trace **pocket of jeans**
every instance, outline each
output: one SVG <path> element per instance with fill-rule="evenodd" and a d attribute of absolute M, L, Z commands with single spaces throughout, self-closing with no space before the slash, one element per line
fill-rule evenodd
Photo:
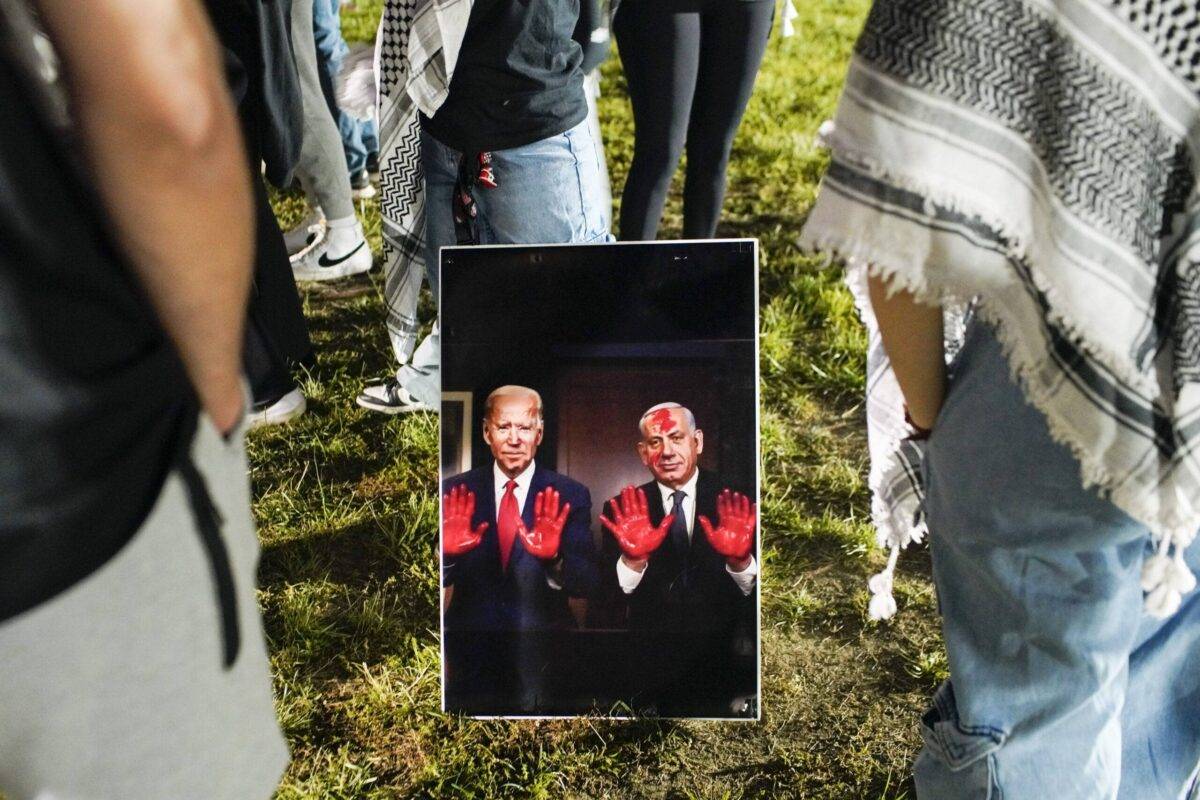
<path fill-rule="evenodd" d="M 992 726 L 965 726 L 959 718 L 951 684 L 947 680 L 935 693 L 931 707 L 921 719 L 920 732 L 927 750 L 918 761 L 915 776 L 922 796 L 939 797 L 943 796 L 988 798 L 995 800 L 1001 796 L 996 774 L 995 755 L 1007 739 L 1007 732 Z"/>

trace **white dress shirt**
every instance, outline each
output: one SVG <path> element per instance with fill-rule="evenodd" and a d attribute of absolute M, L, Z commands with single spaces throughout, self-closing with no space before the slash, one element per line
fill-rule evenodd
<path fill-rule="evenodd" d="M 524 514 L 525 504 L 535 468 L 535 461 L 531 460 L 529 464 L 519 475 L 511 479 L 501 470 L 497 462 L 493 462 L 494 485 L 496 518 L 497 523 L 502 499 L 506 491 L 506 485 L 509 480 L 516 480 L 516 485 L 514 492 L 519 514 Z"/>
<path fill-rule="evenodd" d="M 674 506 L 673 494 L 681 489 L 686 494 L 681 502 L 686 524 L 690 544 L 695 526 L 695 497 L 699 471 L 695 470 L 687 483 L 677 489 L 655 482 L 660 492 L 665 516 Z M 751 555 L 750 562 L 744 570 L 734 572 L 727 563 L 725 569 L 745 596 L 753 591 L 758 573 L 758 566 L 755 557 Z M 616 564 L 617 576 L 620 587 L 625 594 L 631 594 L 640 583 L 648 566 L 640 572 L 628 567 L 619 556 Z"/>

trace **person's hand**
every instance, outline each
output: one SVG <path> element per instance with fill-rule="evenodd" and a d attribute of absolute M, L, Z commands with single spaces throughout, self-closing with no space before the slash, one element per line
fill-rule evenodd
<path fill-rule="evenodd" d="M 709 519 L 703 515 L 699 515 L 699 521 L 712 548 L 725 557 L 730 568 L 736 571 L 744 570 L 749 564 L 751 551 L 753 547 L 756 522 L 756 507 L 747 497 L 739 493 L 726 489 L 717 497 L 717 508 L 719 525 L 715 529 Z"/>
<path fill-rule="evenodd" d="M 245 399 L 240 381 L 240 376 L 236 375 L 221 386 L 207 392 L 200 392 L 203 406 L 215 428 L 222 436 L 227 437 L 232 433 L 246 412 Z"/>
<path fill-rule="evenodd" d="M 661 543 L 666 536 L 674 519 L 674 514 L 667 514 L 656 528 L 649 523 L 647 498 L 643 489 L 627 486 L 621 492 L 619 501 L 610 501 L 613 519 L 609 520 L 601 512 L 600 521 L 614 536 L 628 561 L 633 561 L 630 566 L 639 571 L 645 566 L 645 560 Z"/>
<path fill-rule="evenodd" d="M 443 554 L 447 557 L 459 556 L 471 550 L 479 544 L 488 526 L 487 522 L 481 522 L 474 530 L 470 527 L 475 508 L 475 494 L 460 484 L 451 489 L 450 493 L 443 496 Z"/>
<path fill-rule="evenodd" d="M 533 530 L 527 530 L 522 522 L 518 524 L 517 533 L 527 551 L 540 559 L 547 560 L 554 559 L 557 555 L 561 539 L 561 534 L 571 507 L 569 502 L 564 504 L 560 512 L 559 505 L 559 493 L 552 487 L 548 487 L 537 494 L 535 500 Z"/>

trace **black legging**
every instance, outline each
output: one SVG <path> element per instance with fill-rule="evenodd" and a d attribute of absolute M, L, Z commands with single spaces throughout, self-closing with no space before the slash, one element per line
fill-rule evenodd
<path fill-rule="evenodd" d="M 684 238 L 710 238 L 714 235 L 725 192 L 725 173 L 734 136 L 747 103 L 768 41 L 775 0 L 624 0 L 612 25 L 629 88 L 636 128 L 634 159 L 623 191 L 620 218 L 620 239 L 630 241 L 655 239 L 669 185 L 686 143 L 688 159 L 684 196 Z"/>

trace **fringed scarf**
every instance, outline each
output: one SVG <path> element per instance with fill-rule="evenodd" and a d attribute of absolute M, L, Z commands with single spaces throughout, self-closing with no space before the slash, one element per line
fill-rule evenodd
<path fill-rule="evenodd" d="M 1148 613 L 1169 616 L 1195 583 L 1181 556 L 1200 528 L 1200 200 L 1194 174 L 1200 140 L 1200 14 L 1195 3 L 1177 0 L 876 0 L 856 48 L 835 120 L 821 132 L 833 158 L 802 236 L 807 246 L 842 259 L 870 335 L 867 387 L 873 516 L 881 544 L 891 549 L 887 569 L 872 578 L 871 616 L 884 619 L 896 611 L 890 585 L 898 551 L 923 535 L 920 443 L 909 440 L 897 384 L 883 352 L 865 290 L 868 272 L 945 308 L 954 322 L 968 304 L 996 327 L 1014 376 L 1056 440 L 1068 446 L 1080 463 L 1082 481 L 1149 528 L 1158 548 L 1141 575 Z M 947 325 L 950 348 L 961 333 L 961 325 Z"/>
<path fill-rule="evenodd" d="M 415 347 L 418 333 L 417 307 L 425 266 L 425 212 L 424 180 L 420 157 L 419 112 L 432 117 L 446 98 L 470 14 L 473 0 L 386 0 L 376 45 L 376 73 L 379 85 L 380 177 L 385 287 L 384 291 L 389 336 L 398 362 L 406 364 Z"/>

